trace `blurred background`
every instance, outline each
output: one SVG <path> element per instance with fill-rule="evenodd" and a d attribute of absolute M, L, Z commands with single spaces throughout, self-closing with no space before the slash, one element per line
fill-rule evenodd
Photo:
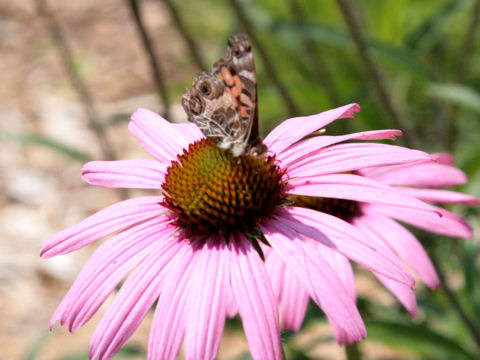
<path fill-rule="evenodd" d="M 450 152 L 457 157 L 457 165 L 468 174 L 471 182 L 458 189 L 480 197 L 480 0 L 358 0 L 230 0 L 226 1 L 160 0 L 94 0 L 72 1 L 50 0 L 0 0 L 0 359 L 88 359 L 88 342 L 104 308 L 83 328 L 72 335 L 58 325 L 49 333 L 48 320 L 96 244 L 71 254 L 43 261 L 39 257 L 39 245 L 49 236 L 122 199 L 147 194 L 136 190 L 123 191 L 90 187 L 80 179 L 80 166 L 88 160 L 141 158 L 148 156 L 126 129 L 129 117 L 137 107 L 146 107 L 177 123 L 187 121 L 179 100 L 185 88 L 191 86 L 192 78 L 226 54 L 226 41 L 230 35 L 246 31 L 253 45 L 257 66 L 260 127 L 263 135 L 288 117 L 312 114 L 357 101 L 363 110 L 356 119 L 341 120 L 327 129 L 330 134 L 386 128 L 401 128 L 406 135 L 398 143 L 430 152 Z M 421 284 L 416 287 L 420 311 L 413 321 L 397 301 L 365 271 L 356 267 L 360 307 L 369 335 L 358 347 L 348 349 L 350 358 L 379 359 L 480 359 L 479 209 L 456 208 L 476 230 L 474 240 L 449 239 L 414 230 L 436 263 L 443 280 L 441 288 L 433 292 Z M 324 316 L 313 305 L 300 333 L 282 333 L 289 359 L 345 359 L 346 350 L 335 344 Z M 219 353 L 219 359 L 249 359 L 249 355 L 239 321 L 228 322 Z M 150 320 L 149 316 L 117 358 L 145 358 Z"/>

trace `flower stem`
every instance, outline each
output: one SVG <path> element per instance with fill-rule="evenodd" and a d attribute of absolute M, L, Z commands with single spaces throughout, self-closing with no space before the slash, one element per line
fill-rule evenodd
<path fill-rule="evenodd" d="M 361 360 L 362 358 L 362 356 L 359 348 L 358 343 L 354 343 L 351 345 L 346 345 L 345 347 L 346 359 L 349 360 Z"/>
<path fill-rule="evenodd" d="M 432 256 L 432 262 L 433 262 L 440 280 L 440 286 L 445 293 L 446 297 L 461 320 L 469 331 L 472 338 L 480 349 L 480 331 L 476 326 L 470 319 L 468 315 L 463 308 L 460 302 L 457 298 L 455 294 L 450 288 L 447 283 L 442 269 L 438 262 L 436 261 L 435 256 Z"/>

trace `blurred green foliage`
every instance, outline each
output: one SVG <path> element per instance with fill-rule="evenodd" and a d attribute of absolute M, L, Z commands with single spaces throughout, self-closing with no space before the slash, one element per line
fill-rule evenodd
<path fill-rule="evenodd" d="M 391 1 L 363 0 L 353 2 L 364 28 L 365 38 L 371 58 L 384 76 L 387 89 L 401 116 L 414 131 L 410 134 L 416 147 L 429 152 L 451 152 L 458 160 L 457 165 L 468 173 L 470 182 L 459 190 L 479 196 L 480 189 L 480 29 L 474 18 L 477 5 L 474 0 L 401 0 Z M 360 103 L 362 111 L 357 117 L 328 127 L 327 132 L 333 133 L 395 127 L 379 99 L 353 41 L 336 1 L 278 0 L 240 1 L 281 82 L 285 85 L 303 115 L 317 113 L 332 107 L 352 102 Z M 418 293 L 419 315 L 413 320 L 399 307 L 387 308 L 366 299 L 358 300 L 369 332 L 365 342 L 380 343 L 404 351 L 403 359 L 480 359 L 478 346 L 442 289 L 433 292 L 421 287 Z M 450 279 L 455 278 L 453 292 L 471 322 L 480 328 L 480 297 L 478 265 L 479 255 L 478 236 L 472 241 L 460 241 L 416 231 L 429 252 Z M 200 44 L 218 49 L 207 56 L 210 64 L 225 54 L 227 37 L 242 30 L 229 4 L 211 0 L 200 3 L 177 2 Z M 264 66 L 254 46 L 259 90 L 259 116 L 264 134 L 289 116 L 285 103 L 264 71 Z M 291 334 L 285 334 L 288 352 L 294 359 L 306 359 L 308 350 L 288 345 Z M 479 210 L 458 207 L 454 210 L 464 215 L 478 228 Z M 304 325 L 325 320 L 322 314 L 312 308 Z M 321 77 L 326 71 L 332 82 L 330 88 Z M 474 39 L 470 47 L 466 45 L 472 35 Z M 337 98 L 330 91 L 333 85 Z M 222 14 L 219 19 L 211 13 Z M 317 341 L 334 341 L 330 338 Z"/>

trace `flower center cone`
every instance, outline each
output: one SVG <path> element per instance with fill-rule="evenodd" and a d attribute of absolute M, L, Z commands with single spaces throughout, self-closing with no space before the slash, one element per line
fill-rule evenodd
<path fill-rule="evenodd" d="M 165 193 L 164 205 L 173 212 L 177 225 L 186 231 L 189 235 L 194 237 L 223 236 L 227 241 L 230 236 L 239 232 L 247 236 L 254 234 L 258 229 L 258 224 L 263 220 L 271 217 L 276 207 L 282 205 L 286 200 L 284 173 L 275 163 L 275 158 L 271 156 L 259 158 L 246 155 L 234 157 L 229 150 L 220 149 L 212 139 L 203 139 L 190 145 L 167 170 L 166 178 L 162 188 Z"/>

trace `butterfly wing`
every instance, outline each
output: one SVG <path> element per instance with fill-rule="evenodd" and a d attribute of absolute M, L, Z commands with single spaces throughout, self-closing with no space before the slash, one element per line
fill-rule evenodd
<path fill-rule="evenodd" d="M 239 34 L 230 38 L 228 42 L 228 53 L 226 57 L 216 62 L 210 72 L 201 74 L 194 82 L 192 90 L 186 90 L 182 100 L 182 104 L 188 116 L 188 120 L 196 124 L 206 136 L 216 141 L 219 147 L 231 150 L 234 156 L 245 154 L 256 156 L 263 156 L 267 150 L 258 134 L 257 88 L 253 54 L 247 35 Z"/>

